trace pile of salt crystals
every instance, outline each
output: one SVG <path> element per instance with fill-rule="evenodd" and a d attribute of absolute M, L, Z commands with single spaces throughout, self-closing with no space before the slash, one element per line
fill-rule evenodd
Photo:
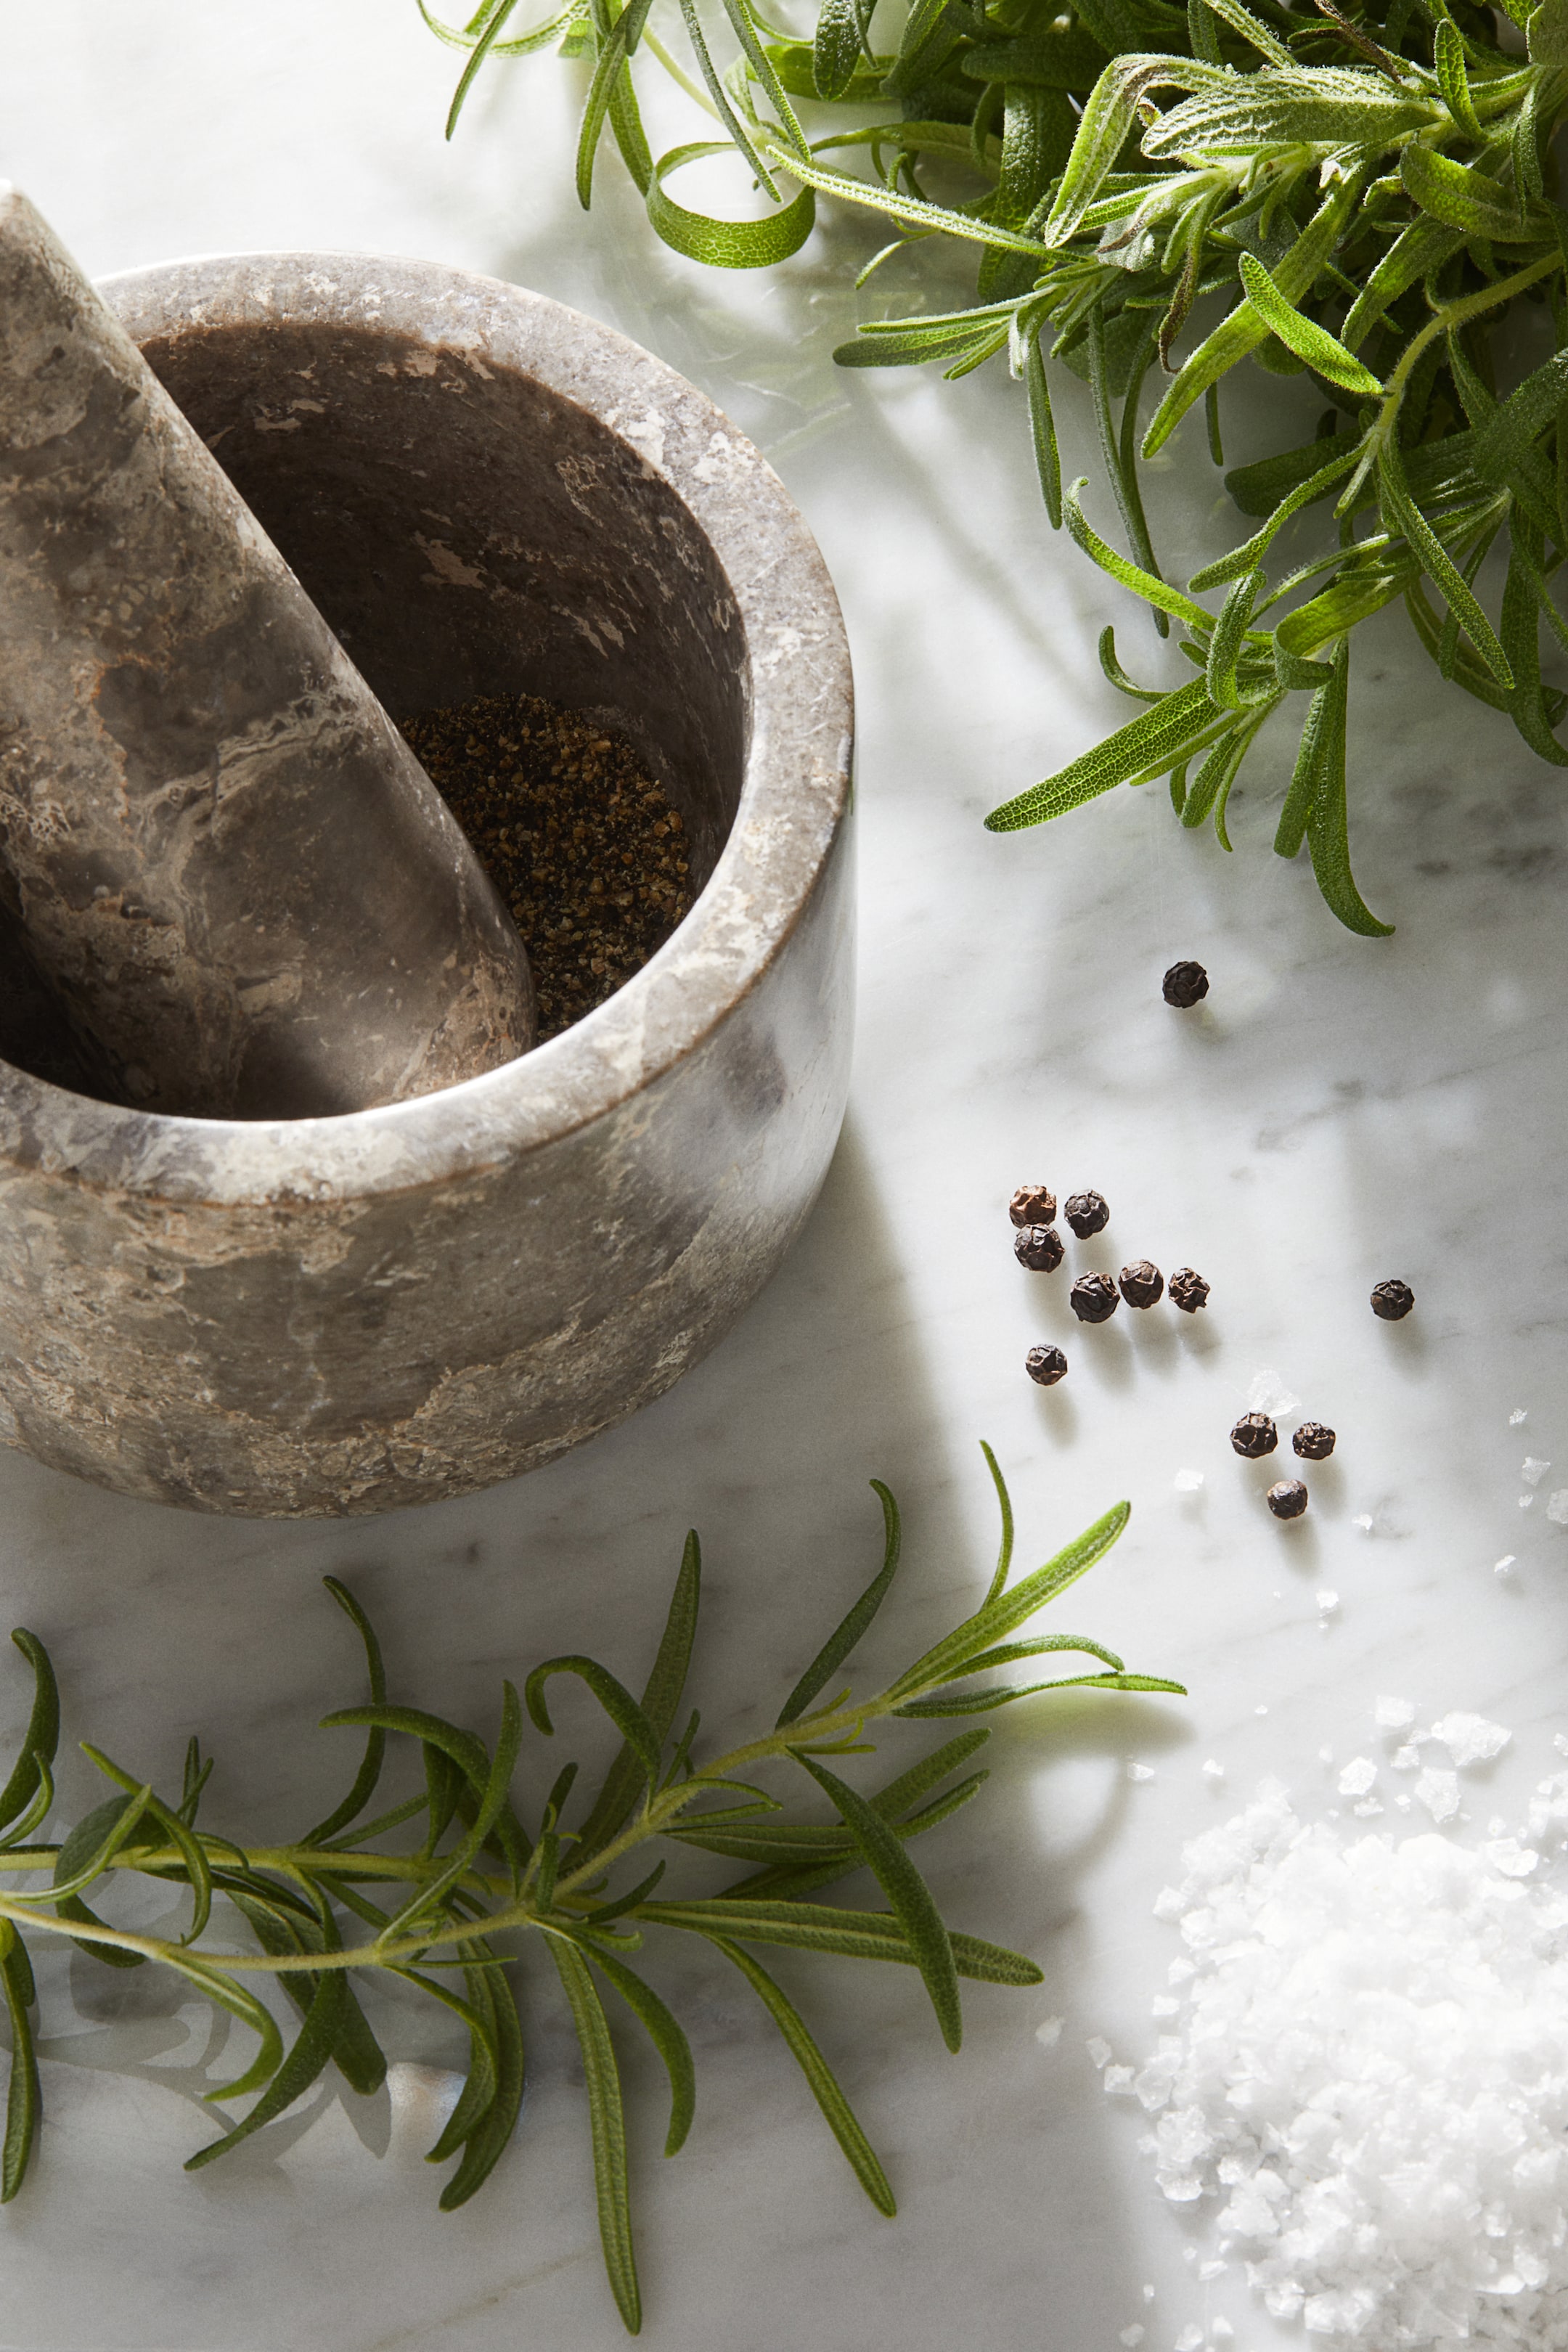
<path fill-rule="evenodd" d="M 1559 1849 L 1568 1830 L 1568 1773 L 1539 1784 L 1522 1843 L 1500 1836 L 1474 1850 L 1431 1832 L 1397 1841 L 1371 1832 L 1348 1840 L 1330 1823 L 1302 1823 L 1280 1783 L 1264 1782 L 1247 1811 L 1186 1846 L 1184 1882 L 1160 1896 L 1157 1913 L 1179 1925 L 1188 1953 L 1169 1972 L 1181 1996 L 1153 2005 L 1181 2020 L 1141 2074 L 1106 2089 L 1130 2089 L 1159 2120 L 1142 2142 L 1165 2196 L 1178 2204 L 1215 2197 L 1219 2252 L 1239 2253 L 1271 2314 L 1362 2352 L 1482 2343 L 1563 2352 L 1568 2327 L 1568 1894 L 1536 1873 L 1540 1843 Z"/>

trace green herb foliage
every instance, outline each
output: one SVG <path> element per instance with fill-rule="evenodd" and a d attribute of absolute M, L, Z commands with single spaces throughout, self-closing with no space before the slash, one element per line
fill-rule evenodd
<path fill-rule="evenodd" d="M 973 306 L 868 322 L 837 358 L 853 367 L 935 364 L 955 378 L 1002 354 L 1023 384 L 1046 506 L 1095 563 L 1148 604 L 1200 675 L 1179 689 L 1138 688 L 1101 638 L 1106 676 L 1146 708 L 1094 750 L 992 812 L 994 831 L 1033 826 L 1122 784 L 1168 780 L 1176 816 L 1229 846 L 1226 805 L 1266 719 L 1304 694 L 1300 756 L 1273 845 L 1289 858 L 1306 847 L 1324 899 L 1352 931 L 1384 935 L 1351 875 L 1345 786 L 1349 641 L 1357 623 L 1400 599 L 1441 676 L 1508 716 L 1538 757 L 1568 766 L 1557 732 L 1568 698 L 1541 679 L 1540 626 L 1568 647 L 1568 625 L 1548 584 L 1568 546 L 1568 217 L 1553 199 L 1550 141 L 1568 105 L 1568 0 L 1508 0 L 1511 23 L 1471 0 L 913 0 L 879 48 L 873 35 L 896 10 L 869 0 L 825 0 L 810 41 L 771 23 L 752 0 L 679 0 L 697 80 L 650 29 L 648 0 L 578 0 L 526 33 L 514 29 L 517 0 L 489 0 L 461 27 L 438 21 L 419 0 L 432 30 L 469 52 L 451 110 L 449 133 L 482 60 L 551 45 L 595 59 L 579 148 L 578 191 L 585 205 L 605 123 L 663 240 L 704 263 L 743 268 L 784 260 L 805 241 L 821 194 L 883 214 L 897 232 L 861 277 L 900 247 L 941 236 L 980 248 Z M 1274 374 L 1309 376 L 1326 403 L 1315 440 L 1226 475 L 1236 505 L 1260 527 L 1180 590 L 1163 577 L 1145 521 L 1137 468 L 1201 401 L 1213 462 L 1224 465 L 1218 385 L 1247 357 Z M 1091 384 L 1106 482 L 1128 552 L 1108 544 L 1060 479 L 1047 356 Z M 730 144 L 774 206 L 758 220 L 722 221 L 677 206 L 665 184 L 684 163 Z M 635 77 L 649 58 L 693 92 L 722 135 L 651 159 Z M 1500 326 L 1523 302 L 1549 321 L 1554 354 L 1504 394 L 1494 352 Z M 1321 505 L 1326 520 L 1315 552 L 1270 576 L 1275 539 L 1299 513 Z M 1494 544 L 1507 554 L 1500 618 L 1488 617 L 1475 581 Z M 933 196 L 931 174 L 969 193 Z M 858 152 L 870 176 L 840 168 Z"/>
<path fill-rule="evenodd" d="M 366 1734 L 363 1759 L 345 1799 L 293 1844 L 248 1846 L 197 1824 L 211 1766 L 191 1740 L 179 1799 L 166 1801 L 90 1744 L 83 1750 L 116 1791 L 58 1843 L 34 1840 L 53 1807 L 59 1706 L 48 1654 L 30 1633 L 13 1635 L 34 1671 L 36 1697 L 17 1761 L 0 1799 L 0 1870 L 27 1879 L 0 1897 L 0 1975 L 12 2044 L 0 2201 L 21 2189 L 42 2118 L 29 1939 L 64 1936 L 108 1965 L 166 1967 L 256 2034 L 256 2056 L 238 2076 L 205 2095 L 220 2105 L 256 2093 L 247 2113 L 188 2158 L 187 2170 L 206 2166 L 278 2117 L 333 2064 L 354 2093 L 376 2092 L 387 2067 L 353 1984 L 374 1971 L 417 1988 L 462 2020 L 470 2045 L 466 2082 L 429 2160 L 452 2166 L 438 2201 L 449 2210 L 479 2189 L 505 2149 L 521 2108 L 526 2061 L 510 1971 L 532 1938 L 545 1946 L 582 2048 L 605 2266 L 626 2327 L 641 2326 L 621 2082 L 610 2019 L 645 2031 L 669 2077 L 668 2156 L 692 2127 L 695 2090 L 691 2048 L 672 2011 L 630 1962 L 653 1930 L 698 1935 L 738 1970 L 780 2032 L 860 2185 L 881 2213 L 895 2211 L 891 2187 L 816 2039 L 786 1994 L 749 1948 L 769 1946 L 905 1965 L 920 1977 L 948 2048 L 961 2042 L 960 1980 L 1023 1986 L 1041 1980 L 1032 1961 L 945 1924 L 909 1846 L 977 1795 L 987 1773 L 969 1768 L 990 1733 L 972 1724 L 867 1795 L 838 1776 L 837 1760 L 874 1752 L 866 1731 L 879 1720 L 973 1717 L 1047 1689 L 1181 1692 L 1181 1685 L 1126 1671 L 1119 1656 L 1082 1636 L 1010 1637 L 1105 1555 L 1129 1517 L 1121 1504 L 1042 1568 L 1011 1584 L 1012 1516 L 1000 1470 L 985 1448 L 1003 1508 L 1002 1556 L 983 1602 L 889 1685 L 860 1698 L 848 1687 L 816 1704 L 869 1627 L 900 1563 L 900 1515 L 879 1481 L 886 1541 L 880 1569 L 795 1685 L 773 1730 L 704 1762 L 697 1759 L 698 1713 L 680 1714 L 698 1619 L 701 1560 L 695 1533 L 688 1538 L 660 1647 L 639 1700 L 595 1659 L 562 1654 L 503 1688 L 492 1741 L 389 1696 L 379 1643 L 357 1601 L 333 1578 L 326 1585 L 360 1633 L 368 1663 L 370 1699 L 323 1719 Z M 593 1801 L 575 1809 L 576 1764 L 556 1771 L 548 1748 L 563 1676 L 583 1684 L 622 1739 Z M 125 1931 L 89 1906 L 128 1871 L 189 1892 L 192 1916 L 178 1937 Z M 654 1838 L 742 1864 L 744 1874 L 717 1895 L 676 1896 L 640 1851 Z M 749 1775 L 778 1762 L 795 1765 L 831 1808 L 828 1821 L 796 1821 Z M 367 1819 L 392 1738 L 418 1744 L 425 1790 Z M 1094 1668 L 1022 1685 L 987 1678 L 1005 1664 L 1077 1653 Z M 864 1866 L 879 1885 L 884 1907 L 860 1909 L 811 1899 Z M 257 1988 L 271 1979 L 298 2011 L 290 2041 Z M 530 1724 L 540 1793 L 529 1803 L 516 1792 Z"/>

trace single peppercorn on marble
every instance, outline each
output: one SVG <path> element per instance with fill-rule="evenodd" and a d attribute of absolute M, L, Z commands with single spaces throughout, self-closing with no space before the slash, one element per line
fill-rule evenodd
<path fill-rule="evenodd" d="M 1195 961 L 1181 961 L 1170 967 L 1163 976 L 1162 991 L 1165 1003 L 1178 1009 L 1190 1009 L 1208 995 L 1209 981 L 1205 969 Z"/>
<path fill-rule="evenodd" d="M 1028 1349 L 1025 1366 L 1031 1380 L 1043 1387 L 1053 1386 L 1065 1377 L 1068 1369 L 1068 1360 L 1063 1350 L 1055 1345 L 1038 1345 Z"/>
<path fill-rule="evenodd" d="M 1057 1195 L 1046 1185 L 1026 1185 L 1014 1192 L 1009 1205 L 1009 1214 L 1015 1226 L 1051 1225 L 1057 1213 Z"/>
<path fill-rule="evenodd" d="M 1034 1224 L 1018 1229 L 1015 1237 L 1015 1254 L 1020 1265 L 1031 1271 L 1052 1272 L 1060 1266 L 1065 1254 L 1064 1245 L 1058 1233 L 1047 1224 Z"/>
<path fill-rule="evenodd" d="M 1151 1261 L 1144 1259 L 1123 1265 L 1120 1278 L 1121 1295 L 1129 1306 L 1135 1308 L 1147 1309 L 1156 1304 L 1163 1294 L 1164 1286 L 1163 1276 Z"/>
<path fill-rule="evenodd" d="M 1277 1517 L 1289 1520 L 1300 1517 L 1308 1508 L 1309 1496 L 1305 1484 L 1298 1479 L 1279 1481 L 1269 1488 L 1266 1497 L 1269 1509 Z"/>
<path fill-rule="evenodd" d="M 1291 1440 L 1293 1451 L 1301 1458 L 1315 1461 L 1324 1460 L 1332 1454 L 1336 1442 L 1336 1432 L 1319 1422 L 1308 1421 L 1302 1423 L 1294 1433 Z"/>
<path fill-rule="evenodd" d="M 1408 1285 L 1398 1279 L 1389 1278 L 1375 1285 L 1371 1295 L 1372 1310 L 1383 1320 L 1400 1320 L 1409 1314 L 1415 1304 L 1414 1295 Z M 1068 1213 L 1070 1220 L 1071 1207 L 1069 1202 Z"/>
<path fill-rule="evenodd" d="M 1195 1313 L 1206 1306 L 1211 1287 L 1207 1281 L 1189 1267 L 1183 1266 L 1173 1273 L 1169 1286 L 1170 1297 L 1178 1308 L 1188 1314 Z"/>
<path fill-rule="evenodd" d="M 1109 1223 L 1110 1209 L 1103 1196 L 1092 1190 L 1069 1196 L 1065 1204 L 1064 1215 L 1070 1228 L 1079 1239 L 1087 1239 L 1101 1232 Z"/>
<path fill-rule="evenodd" d="M 1272 1418 L 1260 1412 L 1251 1412 L 1237 1420 L 1230 1433 L 1230 1441 L 1235 1451 L 1244 1458 L 1259 1459 L 1274 1452 L 1278 1444 L 1278 1429 Z"/>
<path fill-rule="evenodd" d="M 1119 1301 L 1116 1285 L 1109 1274 L 1091 1272 L 1079 1276 L 1074 1281 L 1069 1293 L 1069 1301 L 1076 1316 L 1082 1322 L 1097 1324 L 1106 1321 L 1116 1312 Z"/>

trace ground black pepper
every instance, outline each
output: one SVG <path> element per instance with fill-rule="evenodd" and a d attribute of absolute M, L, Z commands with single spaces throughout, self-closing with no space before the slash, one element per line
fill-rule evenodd
<path fill-rule="evenodd" d="M 529 953 L 538 1004 L 538 1032 L 541 1042 L 570 1025 L 616 991 L 650 959 L 689 909 L 689 845 L 680 817 L 632 749 L 582 715 L 530 697 L 482 698 L 404 720 L 403 732 L 459 824 L 511 913 Z"/>
<path fill-rule="evenodd" d="M 1060 1348 L 1054 1345 L 1039 1345 L 1030 1349 L 1026 1359 L 1026 1367 L 1031 1380 L 1043 1386 L 1052 1386 L 1060 1381 L 1068 1371 L 1068 1360 Z"/>
<path fill-rule="evenodd" d="M 1108 1274 L 1090 1272 L 1078 1277 L 1071 1286 L 1069 1300 L 1075 1314 L 1080 1321 L 1094 1324 L 1104 1322 L 1116 1312 L 1119 1301 L 1116 1285 Z"/>
<path fill-rule="evenodd" d="M 1183 1266 L 1173 1273 L 1169 1286 L 1171 1299 L 1183 1312 L 1194 1313 L 1205 1307 L 1210 1294 L 1210 1285 L 1191 1268 Z"/>
<path fill-rule="evenodd" d="M 1146 1259 L 1123 1265 L 1120 1278 L 1121 1294 L 1131 1307 L 1147 1308 L 1158 1302 L 1163 1292 L 1163 1279 L 1158 1268 Z"/>
<path fill-rule="evenodd" d="M 1109 1206 L 1103 1197 L 1095 1192 L 1090 1191 L 1073 1195 L 1065 1202 L 1065 1218 L 1076 1235 L 1081 1239 L 1089 1238 L 1104 1229 L 1110 1219 Z"/>
<path fill-rule="evenodd" d="M 1407 1285 L 1396 1278 L 1378 1282 L 1372 1291 L 1371 1303 L 1373 1313 L 1383 1319 L 1398 1320 L 1408 1315 L 1414 1305 L 1414 1294 Z"/>
<path fill-rule="evenodd" d="M 1051 1225 L 1057 1214 L 1057 1196 L 1045 1185 L 1022 1186 L 1013 1194 L 1009 1205 L 1010 1219 L 1016 1226 Z"/>
<path fill-rule="evenodd" d="M 1209 988 L 1208 975 L 1202 964 L 1192 961 L 1182 961 L 1173 965 L 1163 974 L 1163 995 L 1167 1003 L 1179 1009 L 1190 1009 L 1205 997 Z"/>
<path fill-rule="evenodd" d="M 1065 1254 L 1064 1245 L 1058 1233 L 1048 1225 L 1037 1224 L 1019 1228 L 1015 1238 L 1015 1253 L 1020 1264 L 1031 1271 L 1050 1272 L 1056 1270 L 1061 1264 Z"/>
<path fill-rule="evenodd" d="M 1268 1490 L 1266 1498 L 1272 1514 L 1282 1519 L 1293 1519 L 1304 1513 L 1308 1507 L 1309 1496 L 1305 1484 L 1298 1479 L 1279 1481 Z"/>
<path fill-rule="evenodd" d="M 1238 1454 L 1250 1459 L 1261 1458 L 1273 1452 L 1278 1445 L 1278 1432 L 1274 1421 L 1265 1413 L 1254 1412 L 1240 1417 L 1229 1433 L 1233 1447 Z"/>
<path fill-rule="evenodd" d="M 1336 1434 L 1333 1430 L 1316 1421 L 1307 1421 L 1299 1425 L 1292 1437 L 1292 1446 L 1295 1453 L 1304 1459 L 1318 1461 L 1327 1459 L 1334 1452 Z"/>

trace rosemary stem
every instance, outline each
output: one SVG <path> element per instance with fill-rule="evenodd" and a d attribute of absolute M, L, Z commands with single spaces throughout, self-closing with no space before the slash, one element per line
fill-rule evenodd
<path fill-rule="evenodd" d="M 1445 304 L 1413 338 L 1388 381 L 1384 404 L 1373 430 L 1378 446 L 1386 440 L 1394 426 L 1408 382 L 1424 352 L 1438 335 L 1445 335 L 1469 319 L 1503 304 L 1561 265 L 1562 255 L 1556 249 L 1498 283 Z"/>
<path fill-rule="evenodd" d="M 863 1726 L 936 1685 L 921 1685 L 913 1689 L 895 1686 L 865 1702 L 835 1705 L 729 1751 L 685 1781 L 661 1791 L 618 1836 L 559 1880 L 548 1912 L 520 1897 L 470 1923 L 447 1919 L 398 1938 L 332 1951 L 293 1954 L 202 1953 L 203 1963 L 222 1972 L 274 1975 L 388 1965 L 442 1945 L 460 1945 L 515 1929 L 544 1928 L 552 1914 L 626 1854 L 669 1828 L 699 1796 L 718 1791 L 742 1771 L 802 1747 L 833 1746 L 857 1736 Z M 437 1876 L 445 1867 L 444 1858 L 421 1853 L 405 1857 L 330 1853 L 314 1847 L 245 1848 L 246 1866 L 309 1882 L 312 1874 L 416 1882 Z M 119 1948 L 153 1959 L 170 1960 L 183 1948 L 164 1939 L 56 1916 L 40 1902 L 0 1894 L 0 1918 L 48 1933 Z M 183 1866 L 176 1848 L 116 1856 L 110 1866 L 134 1868 L 143 1874 Z M 7 1868 L 53 1870 L 58 1849 L 48 1848 L 2 1857 Z M 504 1897 L 508 1881 L 489 1879 L 476 1870 L 460 1883 L 490 1902 Z"/>
<path fill-rule="evenodd" d="M 666 73 L 684 93 L 717 123 L 722 120 L 706 90 L 688 73 L 649 26 L 645 26 L 641 38 L 641 47 L 652 55 Z"/>

